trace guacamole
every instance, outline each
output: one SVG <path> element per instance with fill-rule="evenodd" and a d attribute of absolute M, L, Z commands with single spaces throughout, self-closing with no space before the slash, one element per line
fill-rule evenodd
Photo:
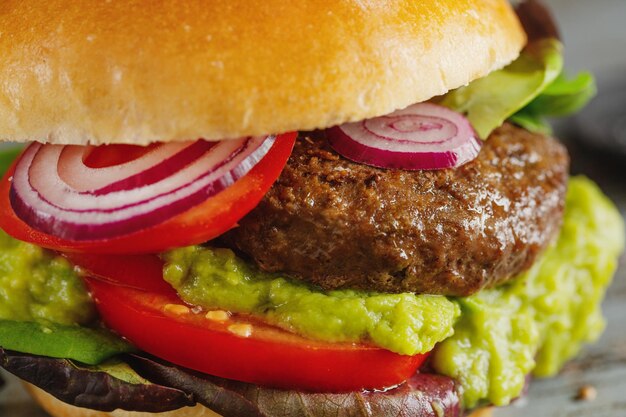
<path fill-rule="evenodd" d="M 623 222 L 617 210 L 592 182 L 584 178 L 575 178 L 570 181 L 562 230 L 557 241 L 530 270 L 508 285 L 495 289 L 483 291 L 471 297 L 455 300 L 462 308 L 462 315 L 455 327 L 455 335 L 437 346 L 433 356 L 433 367 L 438 372 L 453 377 L 461 383 L 465 405 L 470 408 L 482 401 L 504 406 L 520 394 L 529 373 L 542 377 L 556 374 L 565 362 L 577 354 L 584 343 L 597 340 L 604 327 L 600 304 L 617 265 L 617 259 L 624 246 Z"/>
<path fill-rule="evenodd" d="M 174 250 L 163 255 L 166 264 L 164 276 L 186 302 L 211 309 L 216 308 L 257 315 L 278 326 L 312 338 L 330 341 L 364 341 L 403 354 L 411 354 L 428 351 L 439 341 L 431 358 L 436 372 L 456 378 L 461 384 L 466 408 L 471 408 L 482 402 L 505 406 L 522 392 L 527 375 L 532 372 L 539 377 L 552 375 L 586 343 L 597 339 L 604 326 L 600 303 L 616 267 L 617 259 L 624 245 L 622 221 L 616 209 L 592 182 L 584 178 L 573 178 L 570 182 L 562 231 L 558 239 L 531 269 L 509 284 L 465 298 L 450 298 L 404 294 L 381 294 L 346 291 L 321 292 L 310 286 L 260 271 L 237 258 L 232 251 L 197 246 Z"/>
<path fill-rule="evenodd" d="M 47 322 L 71 325 L 90 323 L 96 316 L 95 307 L 82 282 L 70 264 L 64 259 L 36 246 L 14 240 L 0 229 L 0 320 Z"/>
<path fill-rule="evenodd" d="M 337 291 L 323 292 L 307 285 L 273 274 L 264 273 L 238 258 L 229 249 L 218 249 L 196 246 L 173 250 L 163 255 L 166 262 L 164 277 L 178 292 L 182 299 L 191 304 L 256 315 L 277 326 L 314 339 L 335 342 L 367 342 L 401 354 L 412 355 L 430 351 L 436 343 L 452 335 L 454 323 L 459 315 L 458 305 L 442 296 L 416 296 L 412 294 L 383 294 L 352 291 Z"/>

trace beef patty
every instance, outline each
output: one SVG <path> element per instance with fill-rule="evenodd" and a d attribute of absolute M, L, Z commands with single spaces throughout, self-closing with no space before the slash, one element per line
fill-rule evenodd
<path fill-rule="evenodd" d="M 341 157 L 331 149 L 322 134 L 303 134 L 296 143 L 294 151 L 281 176 L 259 205 L 225 236 L 226 242 L 251 258 L 264 270 L 281 272 L 327 289 L 350 288 L 386 292 L 408 292 L 465 296 L 508 280 L 529 267 L 558 231 L 562 217 L 568 170 L 568 157 L 565 148 L 552 138 L 530 132 L 507 124 L 495 131 L 485 143 L 477 159 L 459 168 L 434 171 L 417 171 L 385 170 L 355 163 Z"/>

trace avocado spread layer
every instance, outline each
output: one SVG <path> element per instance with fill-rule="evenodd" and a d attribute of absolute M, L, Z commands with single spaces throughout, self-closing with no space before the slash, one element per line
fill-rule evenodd
<path fill-rule="evenodd" d="M 52 254 L 42 248 L 15 240 L 0 230 L 0 319 L 21 321 L 48 322 L 69 325 L 90 323 L 95 317 L 95 307 L 82 281 L 75 272 L 73 267 L 63 258 Z"/>
<path fill-rule="evenodd" d="M 577 354 L 584 343 L 596 341 L 605 325 L 600 306 L 603 296 L 616 268 L 619 255 L 624 247 L 623 221 L 615 207 L 589 179 L 579 177 L 571 179 L 568 190 L 563 225 L 557 241 L 530 270 L 508 285 L 495 289 L 483 291 L 471 297 L 456 300 L 462 310 L 461 318 L 455 326 L 455 335 L 437 346 L 433 356 L 433 366 L 436 371 L 457 379 L 461 384 L 465 406 L 470 408 L 485 400 L 494 405 L 506 405 L 520 394 L 525 384 L 525 378 L 530 373 L 540 377 L 551 376 L 558 372 L 564 363 Z"/>
<path fill-rule="evenodd" d="M 460 313 L 458 305 L 442 296 L 417 296 L 413 294 L 391 294 L 369 293 L 348 290 L 323 292 L 304 284 L 277 275 L 262 272 L 238 258 L 229 249 L 214 249 L 195 246 L 173 250 L 163 255 L 166 262 L 164 277 L 177 291 L 184 301 L 212 309 L 216 308 L 258 316 L 277 326 L 314 339 L 335 342 L 355 342 L 366 341 L 401 354 L 412 355 L 430 351 L 436 343 L 452 335 L 453 325 Z"/>
<path fill-rule="evenodd" d="M 530 270 L 508 285 L 465 298 L 452 298 L 398 294 L 375 294 L 352 291 L 321 292 L 303 284 L 295 283 L 277 275 L 262 273 L 238 259 L 231 251 L 201 247 L 182 248 L 165 254 L 165 279 L 173 285 L 185 301 L 208 308 L 217 308 L 258 315 L 275 324 L 318 339 L 334 341 L 365 341 L 401 353 L 415 353 L 429 350 L 438 342 L 433 355 L 433 365 L 437 372 L 451 376 L 461 382 L 466 408 L 483 401 L 503 405 L 520 394 L 528 372 L 543 377 L 553 374 L 586 343 L 597 339 L 604 326 L 599 305 L 616 266 L 618 256 L 623 247 L 623 229 L 619 213 L 593 183 L 583 178 L 573 178 L 570 183 L 563 228 L 557 241 Z M 0 319 L 65 323 L 80 323 L 93 316 L 93 306 L 82 284 L 71 267 L 66 261 L 43 250 L 14 240 L 0 232 Z"/>

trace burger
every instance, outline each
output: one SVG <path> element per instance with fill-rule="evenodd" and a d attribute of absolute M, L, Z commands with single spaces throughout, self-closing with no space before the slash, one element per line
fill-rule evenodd
<path fill-rule="evenodd" d="M 614 206 L 588 178 L 568 178 L 568 154 L 550 134 L 544 117 L 576 112 L 594 94 L 593 78 L 585 72 L 571 79 L 563 74 L 562 46 L 548 12 L 533 0 L 520 4 L 516 13 L 505 0 L 300 1 L 296 2 L 98 0 L 90 2 L 4 0 L 0 6 L 0 139 L 29 145 L 3 153 L 4 173 L 0 193 L 0 365 L 23 380 L 35 399 L 53 416 L 331 416 L 461 416 L 491 405 L 504 406 L 521 396 L 532 376 L 550 376 L 604 329 L 600 305 L 623 247 L 622 220 Z"/>

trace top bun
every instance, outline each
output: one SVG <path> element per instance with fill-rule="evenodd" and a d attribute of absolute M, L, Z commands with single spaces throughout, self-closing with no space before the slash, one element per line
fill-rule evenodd
<path fill-rule="evenodd" d="M 517 57 L 525 41 L 525 34 L 507 0 L 303 0 L 292 2 L 281 0 L 91 0 L 47 0 L 43 1 L 1 0 L 0 11 L 0 140 L 35 141 L 67 144 L 146 143 L 203 138 L 211 140 L 319 128 L 385 114 L 454 89 L 503 66 Z"/>

